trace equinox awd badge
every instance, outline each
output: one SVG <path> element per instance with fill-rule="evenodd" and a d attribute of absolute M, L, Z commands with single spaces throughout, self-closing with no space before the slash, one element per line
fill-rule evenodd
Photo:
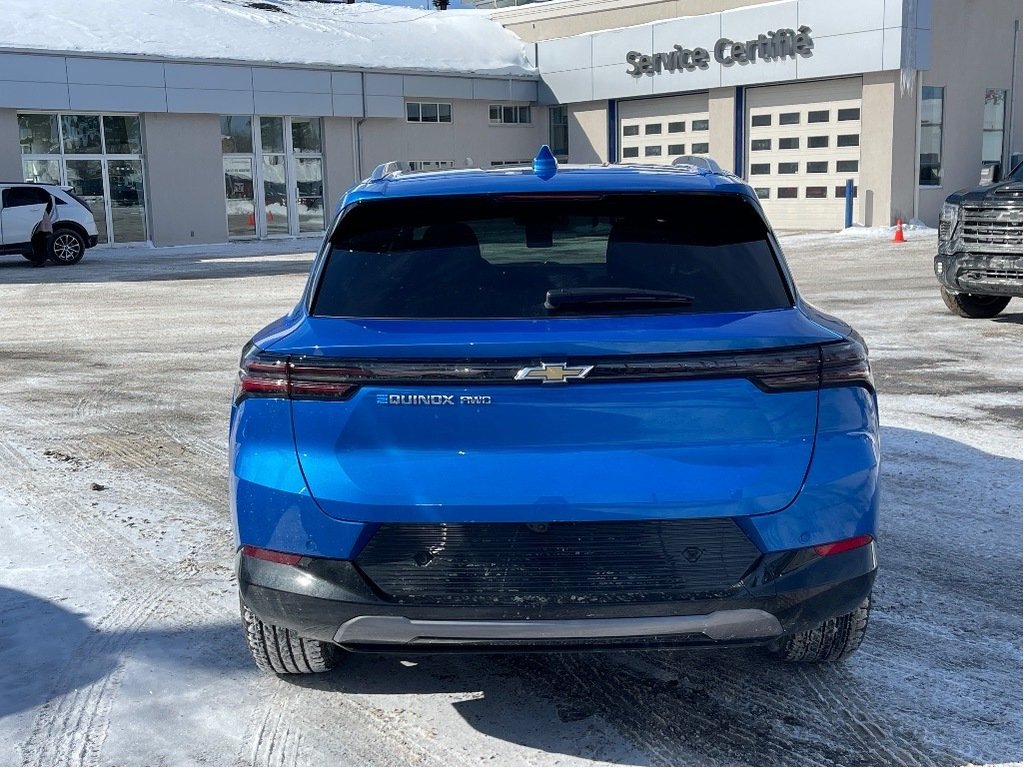
<path fill-rule="evenodd" d="M 564 383 L 573 379 L 581 379 L 585 377 L 592 371 L 594 366 L 570 366 L 564 363 L 554 364 L 541 363 L 540 366 L 525 367 L 519 370 L 515 376 L 515 380 L 538 380 L 545 384 L 556 383 Z"/>

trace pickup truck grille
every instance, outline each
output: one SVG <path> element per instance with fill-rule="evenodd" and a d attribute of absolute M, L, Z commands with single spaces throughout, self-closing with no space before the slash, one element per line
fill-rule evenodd
<path fill-rule="evenodd" d="M 980 206 L 964 204 L 962 208 L 962 225 L 960 235 L 960 250 L 972 253 L 1020 253 L 1022 246 L 1022 227 L 1024 216 L 1019 205 Z"/>
<path fill-rule="evenodd" d="M 400 603 L 463 605 L 501 605 L 526 606 L 671 601 L 721 594 L 735 589 L 761 553 L 731 519 L 714 519 L 593 522 L 445 524 L 383 524 L 356 559 L 357 566 L 389 600 Z"/>

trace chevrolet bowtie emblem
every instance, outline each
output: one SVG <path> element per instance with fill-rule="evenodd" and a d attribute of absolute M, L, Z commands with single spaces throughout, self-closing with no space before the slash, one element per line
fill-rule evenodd
<path fill-rule="evenodd" d="M 564 383 L 572 379 L 581 379 L 587 376 L 592 370 L 594 366 L 569 366 L 563 363 L 555 364 L 540 363 L 542 365 L 522 368 L 516 373 L 515 380 L 538 380 L 545 384 L 552 383 Z"/>

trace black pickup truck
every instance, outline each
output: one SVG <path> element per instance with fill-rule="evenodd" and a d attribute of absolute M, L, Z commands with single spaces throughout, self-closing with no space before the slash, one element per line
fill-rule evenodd
<path fill-rule="evenodd" d="M 1003 310 L 1013 296 L 1022 297 L 1022 226 L 1024 219 L 1022 208 L 1022 166 L 1018 166 L 1000 183 L 959 191 L 947 197 L 941 212 L 938 236 L 938 253 L 934 259 L 934 268 L 944 303 L 953 312 L 963 317 L 991 318 Z"/>

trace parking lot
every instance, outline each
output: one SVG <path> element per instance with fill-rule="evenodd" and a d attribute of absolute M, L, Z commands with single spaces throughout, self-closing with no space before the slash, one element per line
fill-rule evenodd
<path fill-rule="evenodd" d="M 856 325 L 871 347 L 882 420 L 884 490 L 875 606 L 865 646 L 844 665 L 816 668 L 769 663 L 754 650 L 503 656 L 351 656 L 339 671 L 314 679 L 276 679 L 252 666 L 239 627 L 227 489 L 226 423 L 239 350 L 251 333 L 295 303 L 311 259 L 314 241 L 179 249 L 91 251 L 78 267 L 33 269 L 16 256 L 0 261 L 0 610 L 0 764 L 546 765 L 596 762 L 649 765 L 825 764 L 866 765 L 1001 763 L 1021 761 L 1022 316 L 1020 299 L 994 320 L 964 320 L 946 312 L 931 272 L 934 234 L 897 246 L 881 236 L 799 235 L 783 238 L 788 258 L 805 298 Z"/>

